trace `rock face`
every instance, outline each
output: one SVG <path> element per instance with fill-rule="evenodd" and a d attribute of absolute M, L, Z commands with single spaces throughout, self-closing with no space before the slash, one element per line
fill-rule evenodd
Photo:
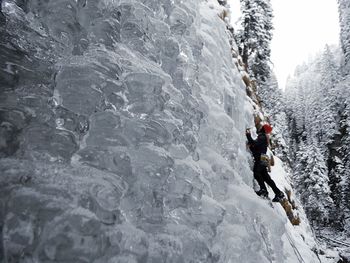
<path fill-rule="evenodd" d="M 268 216 L 274 212 L 255 209 L 254 202 L 243 194 L 251 185 L 252 178 L 245 146 L 244 129 L 251 125 L 251 110 L 246 101 L 245 88 L 232 60 L 224 24 L 207 2 L 196 0 L 189 1 L 171 0 L 44 0 L 3 0 L 0 33 L 0 224 L 1 228 L 0 255 L 4 262 L 92 262 L 97 263 L 132 262 L 269 262 L 274 258 L 283 262 L 281 238 L 285 221 Z"/>

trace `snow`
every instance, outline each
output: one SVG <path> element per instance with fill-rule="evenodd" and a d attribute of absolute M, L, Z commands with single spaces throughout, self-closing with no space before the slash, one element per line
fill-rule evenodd
<path fill-rule="evenodd" d="M 296 197 L 292 194 L 291 199 L 297 201 L 298 214 L 301 219 L 301 224 L 297 226 L 292 226 L 290 223 L 286 224 L 286 232 L 284 236 L 284 243 L 287 244 L 289 243 L 289 250 L 294 252 L 294 256 L 297 256 L 298 261 L 300 261 L 299 256 L 306 262 L 319 262 L 319 260 L 315 258 L 315 254 L 309 248 L 316 248 L 317 245 L 314 238 L 310 227 L 307 219 L 300 203 Z M 283 166 L 283 162 L 276 156 L 274 157 L 275 163 L 271 170 L 271 177 L 279 188 L 284 190 L 284 191 L 288 190 L 293 191 L 291 184 L 290 176 L 286 172 Z M 276 209 L 281 216 L 285 215 L 285 212 L 281 206 Z M 271 195 L 271 190 L 269 192 Z"/>
<path fill-rule="evenodd" d="M 333 250 L 323 248 L 316 240 L 312 229 L 310 226 L 304 210 L 299 199 L 294 193 L 291 183 L 290 175 L 285 170 L 283 162 L 276 156 L 274 157 L 275 163 L 271 170 L 271 177 L 280 189 L 289 190 L 292 192 L 291 199 L 295 201 L 296 203 L 298 214 L 301 220 L 300 224 L 296 226 L 292 226 L 289 222 L 285 225 L 285 232 L 282 239 L 284 244 L 284 251 L 286 251 L 285 257 L 291 257 L 290 260 L 296 260 L 293 262 L 319 262 L 326 263 L 337 262 L 339 259 L 339 253 Z M 281 206 L 275 206 L 275 210 L 281 217 L 285 217 L 285 212 Z M 314 251 L 318 251 L 323 250 L 325 254 L 320 254 L 316 257 Z M 269 196 L 273 195 L 273 193 L 269 187 Z"/>

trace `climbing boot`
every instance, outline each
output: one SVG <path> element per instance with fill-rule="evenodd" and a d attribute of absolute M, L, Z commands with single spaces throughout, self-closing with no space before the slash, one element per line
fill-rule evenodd
<path fill-rule="evenodd" d="M 268 197 L 268 193 L 266 189 L 260 189 L 260 190 L 256 192 L 256 194 L 262 197 L 266 197 L 264 198 Z"/>
<path fill-rule="evenodd" d="M 275 195 L 275 197 L 271 200 L 274 202 L 279 202 L 283 200 L 284 199 L 284 195 L 283 192 L 279 192 L 279 193 Z"/>

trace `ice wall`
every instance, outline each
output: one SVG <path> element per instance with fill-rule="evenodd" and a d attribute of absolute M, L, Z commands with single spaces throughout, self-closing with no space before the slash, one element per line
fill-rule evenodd
<path fill-rule="evenodd" d="M 286 221 L 275 215 L 273 210 L 256 197 L 252 189 L 252 174 L 249 167 L 244 134 L 245 127 L 252 126 L 251 108 L 246 100 L 245 88 L 232 60 L 224 22 L 217 16 L 216 1 L 144 0 L 3 0 L 0 18 L 0 172 L 0 222 L 2 233 L 0 244 L 0 258 L 5 262 L 92 262 L 96 263 L 137 262 L 295 262 L 293 257 L 285 253 L 282 238 Z"/>

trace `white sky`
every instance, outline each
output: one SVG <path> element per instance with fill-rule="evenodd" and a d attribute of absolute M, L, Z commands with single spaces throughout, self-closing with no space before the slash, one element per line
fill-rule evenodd
<path fill-rule="evenodd" d="M 293 75 L 295 67 L 308 59 L 312 55 L 323 50 L 325 44 L 338 44 L 339 40 L 339 27 L 337 5 L 337 0 L 271 0 L 274 13 L 274 25 L 275 29 L 273 33 L 273 39 L 271 45 L 272 55 L 272 61 L 274 64 L 274 70 L 278 79 L 280 88 L 284 89 L 287 75 Z M 232 22 L 234 23 L 237 19 L 238 14 L 233 13 L 239 7 L 239 0 L 229 0 L 232 10 Z"/>

